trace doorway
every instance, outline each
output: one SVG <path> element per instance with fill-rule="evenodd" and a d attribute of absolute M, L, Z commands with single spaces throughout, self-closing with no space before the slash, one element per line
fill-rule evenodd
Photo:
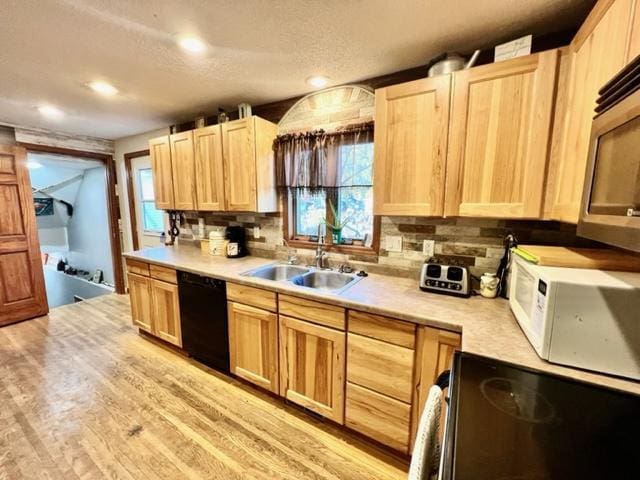
<path fill-rule="evenodd" d="M 155 205 L 155 197 L 150 155 L 148 150 L 125 154 L 125 167 L 127 174 L 127 187 L 129 202 L 129 211 L 131 222 L 132 244 L 134 250 L 158 246 L 161 242 L 161 236 L 168 227 L 168 217 L 162 210 L 158 210 Z"/>

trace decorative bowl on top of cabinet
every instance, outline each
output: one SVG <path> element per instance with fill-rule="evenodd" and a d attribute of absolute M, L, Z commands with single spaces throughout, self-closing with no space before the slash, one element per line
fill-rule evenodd
<path fill-rule="evenodd" d="M 149 143 L 157 208 L 168 210 L 274 212 L 278 210 L 278 204 L 275 183 L 275 170 L 272 143 L 277 133 L 276 125 L 257 116 L 242 119 L 153 139 Z"/>

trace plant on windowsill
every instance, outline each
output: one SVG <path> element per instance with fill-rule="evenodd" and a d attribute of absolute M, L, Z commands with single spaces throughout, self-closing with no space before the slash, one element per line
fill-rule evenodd
<path fill-rule="evenodd" d="M 341 221 L 339 220 L 339 216 L 331 200 L 329 200 L 329 204 L 331 211 L 333 222 L 329 222 L 325 217 L 324 222 L 327 227 L 330 231 L 332 235 L 332 243 L 335 245 L 339 245 L 343 243 L 342 238 L 342 232 L 344 227 L 349 223 L 350 217 L 347 218 Z"/>

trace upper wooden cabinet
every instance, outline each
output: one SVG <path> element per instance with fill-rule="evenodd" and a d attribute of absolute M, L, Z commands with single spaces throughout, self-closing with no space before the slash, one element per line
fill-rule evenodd
<path fill-rule="evenodd" d="M 224 177 L 222 147 L 222 133 L 220 125 L 213 125 L 204 128 L 193 130 L 195 160 L 197 209 L 203 211 L 221 211 L 225 210 L 224 187 Z"/>
<path fill-rule="evenodd" d="M 461 216 L 515 218 L 537 218 L 541 217 L 550 135 L 558 56 L 557 49 L 545 52 L 456 72 L 453 76 L 453 93 L 446 187 L 445 216 Z"/>
<path fill-rule="evenodd" d="M 277 196 L 275 190 L 275 167 L 272 143 L 277 134 L 277 126 L 258 117 L 253 117 L 242 119 L 222 124 L 224 171 L 226 206 L 227 211 L 249 211 L 266 212 L 277 211 Z"/>
<path fill-rule="evenodd" d="M 173 178 L 174 202 L 175 210 L 196 210 L 196 194 L 194 146 L 193 141 L 194 138 L 193 131 L 188 131 L 170 136 L 172 174 Z"/>
<path fill-rule="evenodd" d="M 171 159 L 171 147 L 168 135 L 150 140 L 149 145 L 150 156 L 153 175 L 155 200 L 155 204 L 158 209 L 170 210 L 174 209 L 174 201 L 173 178 Z"/>
<path fill-rule="evenodd" d="M 275 185 L 275 169 L 272 143 L 277 134 L 277 126 L 256 116 L 239 120 L 149 140 L 157 208 L 171 210 L 274 212 L 279 210 Z"/>
<path fill-rule="evenodd" d="M 447 153 L 447 139 L 449 119 L 450 77 L 446 75 L 438 77 L 419 80 L 376 90 L 375 166 L 374 171 L 374 213 L 378 215 L 403 215 L 438 216 L 443 215 L 445 162 Z"/>
<path fill-rule="evenodd" d="M 596 5 L 570 45 L 566 66 L 567 76 L 559 84 L 559 96 L 564 95 L 565 101 L 558 105 L 556 130 L 559 134 L 558 144 L 554 146 L 548 183 L 547 218 L 574 223 L 578 221 L 584 184 L 592 121 L 599 89 L 640 52 L 640 22 L 636 0 L 601 1 Z M 634 21 L 634 8 L 636 16 Z"/>

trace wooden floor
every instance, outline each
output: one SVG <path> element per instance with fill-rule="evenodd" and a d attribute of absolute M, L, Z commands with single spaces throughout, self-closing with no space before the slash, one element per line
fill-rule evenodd
<path fill-rule="evenodd" d="M 407 465 L 339 431 L 237 381 L 203 368 L 142 338 L 130 324 L 128 296 L 108 295 L 88 301 L 55 309 L 46 317 L 0 328 L 0 479 L 73 479 L 77 478 L 168 479 L 406 479 Z"/>

